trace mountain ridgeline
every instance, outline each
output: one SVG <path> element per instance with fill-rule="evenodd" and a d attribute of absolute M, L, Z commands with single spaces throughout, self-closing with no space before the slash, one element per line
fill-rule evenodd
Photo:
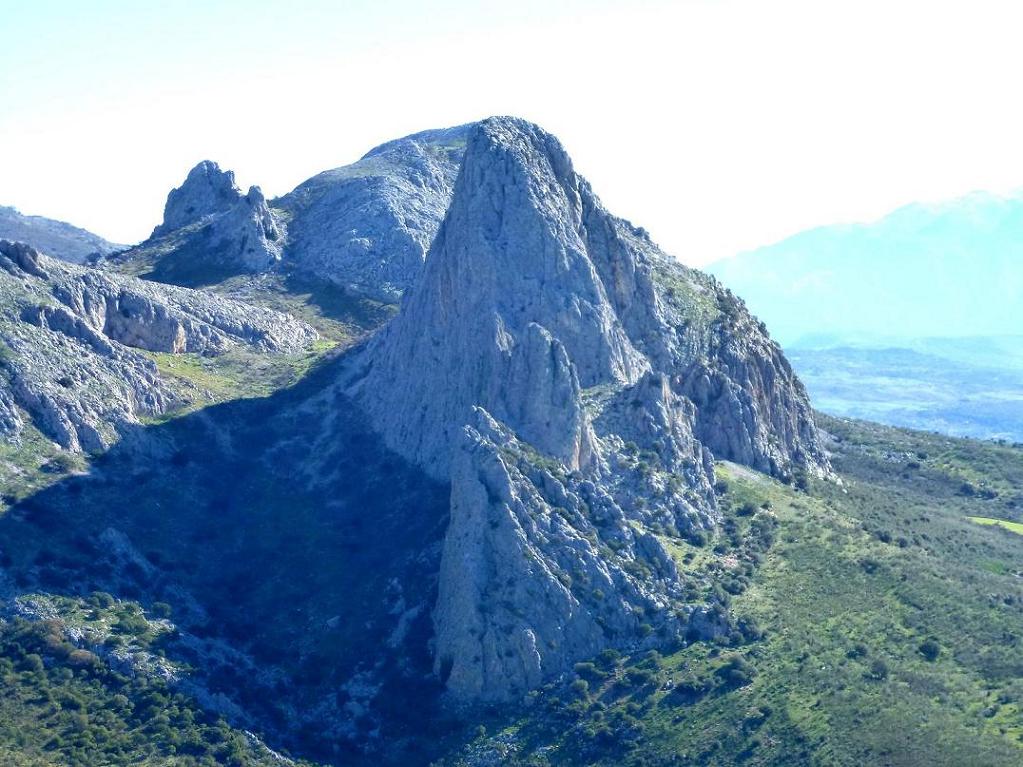
<path fill-rule="evenodd" d="M 708 270 L 741 295 L 784 346 L 850 343 L 895 346 L 917 339 L 1023 336 L 1023 321 L 1013 309 L 1023 301 L 1023 280 L 1018 265 L 1023 257 L 1023 195 L 998 196 L 980 192 L 940 204 L 909 204 L 872 223 L 825 226 L 802 232 L 775 244 L 711 264 Z"/>
<path fill-rule="evenodd" d="M 113 265 L 158 281 L 195 286 L 210 286 L 238 274 L 258 274 L 277 267 L 302 278 L 325 282 L 351 293 L 389 303 L 397 301 L 421 269 L 427 251 L 448 206 L 469 127 L 464 126 L 442 130 L 427 131 L 381 145 L 351 165 L 324 172 L 304 182 L 287 195 L 267 203 L 257 186 L 244 193 L 236 186 L 233 173 L 210 161 L 200 162 L 168 197 L 163 220 L 148 240 L 115 256 Z"/>
<path fill-rule="evenodd" d="M 39 216 L 24 215 L 12 207 L 0 206 L 0 239 L 27 244 L 48 255 L 74 263 L 83 263 L 89 260 L 103 257 L 126 247 L 108 241 L 98 235 L 64 222 Z"/>

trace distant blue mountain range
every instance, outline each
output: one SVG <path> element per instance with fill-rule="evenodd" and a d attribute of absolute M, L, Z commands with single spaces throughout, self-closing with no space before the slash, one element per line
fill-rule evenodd
<path fill-rule="evenodd" d="M 819 227 L 783 241 L 712 264 L 708 270 L 743 299 L 782 345 L 807 387 L 816 407 L 826 412 L 957 435 L 1023 441 L 1023 194 L 1005 197 L 978 192 L 946 203 L 908 205 L 873 223 Z"/>
<path fill-rule="evenodd" d="M 926 337 L 1023 336 L 1023 194 L 1006 197 L 975 193 L 944 204 L 910 204 L 873 223 L 827 226 L 806 231 L 780 242 L 712 264 L 708 270 L 741 297 L 783 346 L 789 347 L 806 336 L 829 336 L 836 340 L 913 339 Z"/>

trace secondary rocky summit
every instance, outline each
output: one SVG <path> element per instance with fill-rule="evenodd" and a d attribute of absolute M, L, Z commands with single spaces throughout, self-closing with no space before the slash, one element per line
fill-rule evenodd
<path fill-rule="evenodd" d="M 805 392 L 777 347 L 739 301 L 707 276 L 681 266 L 658 250 L 644 232 L 607 212 L 554 136 L 518 118 L 493 118 L 472 126 L 451 201 L 419 278 L 407 294 L 399 316 L 358 356 L 349 385 L 390 447 L 451 485 L 451 518 L 443 550 L 436 617 L 436 670 L 456 698 L 509 699 L 605 647 L 651 646 L 690 631 L 709 635 L 722 628 L 702 605 L 685 605 L 680 570 L 665 542 L 714 525 L 713 458 L 730 459 L 785 478 L 799 471 L 823 472 L 828 468 Z"/>
<path fill-rule="evenodd" d="M 168 193 L 162 222 L 144 243 L 114 255 L 108 262 L 117 268 L 136 263 L 147 265 L 150 270 L 146 276 L 157 281 L 191 286 L 210 283 L 234 274 L 264 272 L 276 266 L 281 260 L 286 238 L 286 228 L 280 212 L 271 209 L 258 186 L 253 186 L 245 193 L 237 186 L 233 172 L 223 170 L 214 162 L 206 160 L 199 163 L 189 171 L 182 185 Z"/>
<path fill-rule="evenodd" d="M 320 173 L 281 198 L 267 202 L 256 186 L 243 195 L 231 173 L 206 160 L 191 170 L 182 186 L 169 193 L 163 220 L 146 242 L 113 258 L 113 265 L 148 264 L 148 278 L 175 284 L 212 284 L 238 273 L 260 273 L 281 269 L 308 279 L 329 282 L 355 294 L 394 303 L 420 273 L 426 253 L 448 206 L 469 128 L 464 126 L 426 131 L 380 145 L 354 163 Z"/>
<path fill-rule="evenodd" d="M 287 267 L 316 278 L 327 280 L 355 293 L 395 302 L 420 273 L 425 257 L 448 206 L 463 153 L 468 125 L 445 129 L 425 131 L 377 146 L 355 163 L 318 174 L 271 204 L 281 209 L 289 220 L 287 249 L 284 256 Z"/>

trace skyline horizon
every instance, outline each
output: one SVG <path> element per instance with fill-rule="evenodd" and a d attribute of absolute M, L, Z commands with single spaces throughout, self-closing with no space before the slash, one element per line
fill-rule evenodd
<path fill-rule="evenodd" d="M 702 269 L 764 248 L 768 248 L 809 232 L 834 227 L 871 226 L 905 209 L 917 206 L 937 207 L 955 204 L 976 196 L 1005 200 L 1023 198 L 1023 181 L 1019 184 L 1003 189 L 972 188 L 950 196 L 930 199 L 910 199 L 872 216 L 819 222 L 791 231 L 773 239 L 706 259 L 685 260 L 659 240 L 656 233 L 642 222 L 623 216 L 633 224 L 646 230 L 651 239 L 669 255 L 689 266 Z M 310 178 L 316 175 L 353 164 L 378 147 L 393 141 L 416 135 L 437 128 L 427 128 L 379 142 L 348 163 L 324 168 L 284 190 L 270 190 L 257 182 L 239 181 L 239 173 L 235 168 L 223 166 L 216 158 L 208 156 L 197 160 L 181 173 L 180 180 L 167 189 L 164 197 L 182 184 L 190 170 L 205 162 L 212 162 L 223 170 L 233 172 L 238 187 L 243 191 L 252 186 L 259 187 L 269 202 L 285 196 Z M 113 244 L 132 247 L 147 240 L 155 227 L 162 223 L 163 206 L 152 216 L 152 225 L 135 224 L 135 230 L 146 230 L 146 234 L 140 238 L 127 240 L 109 237 L 105 231 L 99 231 L 74 220 L 59 218 L 44 210 L 26 210 L 18 202 L 0 199 L 0 208 L 12 209 L 22 216 L 45 218 L 67 224 L 98 236 Z M 477 120 L 445 126 L 439 129 L 456 127 L 488 119 L 484 117 Z M 594 188 L 597 196 L 603 199 L 599 189 Z"/>
<path fill-rule="evenodd" d="M 771 243 L 813 226 L 874 219 L 908 202 L 945 200 L 976 190 L 1004 193 L 1023 181 L 1023 153 L 1017 152 L 1023 109 L 1011 96 L 1023 56 L 1015 38 L 1023 9 L 1002 0 L 979 0 L 967 8 L 908 0 L 831 7 L 809 0 L 782 0 L 767 7 L 752 0 L 526 0 L 512 5 L 494 0 L 444 0 L 426 7 L 405 0 L 297 1 L 284 8 L 264 0 L 225 0 L 214 5 L 188 0 L 163 9 L 122 0 L 1 2 L 7 34 L 0 56 L 0 201 L 126 242 L 142 240 L 157 221 L 168 192 L 199 159 L 210 158 L 271 196 L 280 196 L 317 172 L 349 163 L 382 141 L 433 127 L 461 124 L 492 114 L 518 114 L 558 136 L 611 211 L 646 228 L 665 249 L 687 264 L 700 265 Z"/>

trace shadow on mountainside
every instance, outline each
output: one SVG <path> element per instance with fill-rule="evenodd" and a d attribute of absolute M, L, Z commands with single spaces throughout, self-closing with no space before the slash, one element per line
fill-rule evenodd
<path fill-rule="evenodd" d="M 402 751 L 405 737 L 422 732 L 439 689 L 430 672 L 429 640 L 440 549 L 447 514 L 448 490 L 381 446 L 353 403 L 333 386 L 345 356 L 326 363 L 295 386 L 265 398 L 232 401 L 157 425 L 133 428 L 110 451 L 94 460 L 88 475 L 71 476 L 21 502 L 0 520 L 0 549 L 17 593 L 43 592 L 73 596 L 103 591 L 150 606 L 167 602 L 180 634 L 166 645 L 167 658 L 194 666 L 200 683 L 241 707 L 240 724 L 265 733 L 269 741 L 305 757 L 351 762 L 373 729 L 388 746 L 391 762 L 412 763 L 426 758 Z M 252 674 L 230 658 L 235 649 L 252 657 Z M 228 653 L 206 651 L 215 646 L 228 647 Z"/>

